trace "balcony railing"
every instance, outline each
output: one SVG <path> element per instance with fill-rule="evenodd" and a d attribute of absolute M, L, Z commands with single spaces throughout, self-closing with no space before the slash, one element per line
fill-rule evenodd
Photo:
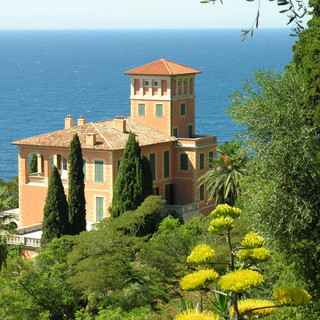
<path fill-rule="evenodd" d="M 14 235 L 9 235 L 11 236 L 6 236 L 6 244 L 11 245 L 22 245 L 26 247 L 39 248 L 40 248 L 40 239 L 35 238 L 31 238 L 22 236 Z"/>
<path fill-rule="evenodd" d="M 41 184 L 45 182 L 45 178 L 42 173 L 32 173 L 28 175 L 29 181 L 30 183 L 34 183 Z"/>
<path fill-rule="evenodd" d="M 199 215 L 199 202 L 195 202 L 193 203 L 186 204 L 184 205 L 166 205 L 167 208 L 173 210 L 174 210 L 181 214 L 184 220 L 189 220 L 194 216 Z"/>

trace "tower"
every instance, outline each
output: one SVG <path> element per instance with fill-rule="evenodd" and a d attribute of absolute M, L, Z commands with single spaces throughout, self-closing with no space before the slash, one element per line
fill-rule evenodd
<path fill-rule="evenodd" d="M 124 72 L 131 76 L 131 89 L 130 93 L 131 107 L 131 118 L 139 122 L 147 125 L 159 131 L 169 135 L 181 138 L 192 138 L 195 132 L 195 75 L 202 72 L 200 71 L 165 59 L 161 59 L 156 61 L 134 69 Z"/>

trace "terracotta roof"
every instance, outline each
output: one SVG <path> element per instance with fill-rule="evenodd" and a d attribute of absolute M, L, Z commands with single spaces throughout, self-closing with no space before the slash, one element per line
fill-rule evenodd
<path fill-rule="evenodd" d="M 114 128 L 113 125 L 112 120 L 88 123 L 80 126 L 75 126 L 70 128 L 36 136 L 12 142 L 15 145 L 39 146 L 48 147 L 69 148 L 70 141 L 76 132 L 78 135 L 83 149 L 108 150 L 120 150 L 124 149 L 130 131 L 135 133 L 141 147 L 142 146 L 163 143 L 172 141 L 176 141 L 176 139 L 163 133 L 159 132 L 154 129 L 126 117 L 126 132 L 122 132 Z M 86 146 L 86 133 L 96 133 L 96 142 L 94 146 Z"/>
<path fill-rule="evenodd" d="M 125 74 L 132 75 L 174 75 L 191 74 L 202 73 L 199 70 L 185 66 L 181 64 L 177 63 L 165 59 L 161 59 L 156 61 L 136 68 L 123 73 Z"/>

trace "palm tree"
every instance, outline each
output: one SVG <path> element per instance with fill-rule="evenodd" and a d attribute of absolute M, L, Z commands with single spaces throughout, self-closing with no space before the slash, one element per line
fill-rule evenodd
<path fill-rule="evenodd" d="M 15 217 L 13 215 L 5 213 L 4 211 L 10 208 L 10 203 L 12 202 L 12 198 L 11 196 L 7 196 L 7 187 L 3 185 L 1 186 L 0 187 L 0 271 L 6 264 L 6 260 L 7 254 L 5 236 L 12 233 L 12 232 L 16 227 L 15 223 L 12 221 Z"/>
<path fill-rule="evenodd" d="M 239 184 L 240 180 L 243 175 L 243 171 L 247 157 L 243 155 L 243 142 L 234 140 L 230 142 L 224 142 L 222 146 L 217 147 L 216 149 L 221 155 L 217 158 L 209 159 L 212 169 L 208 171 L 203 175 L 201 176 L 199 180 L 206 183 L 209 194 L 209 200 L 215 199 L 215 205 L 226 203 L 233 207 L 239 194 Z"/>

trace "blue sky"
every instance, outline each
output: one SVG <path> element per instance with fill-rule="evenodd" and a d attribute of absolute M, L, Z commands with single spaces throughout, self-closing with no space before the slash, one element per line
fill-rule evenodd
<path fill-rule="evenodd" d="M 239 28 L 244 29 L 249 28 L 255 19 L 257 8 L 257 2 L 248 2 L 244 0 L 223 0 L 223 5 L 217 0 L 216 4 L 201 4 L 199 0 L 0 0 L 0 29 L 112 29 L 171 28 Z M 278 14 L 280 8 L 276 5 L 276 1 L 261 0 L 261 10 L 260 27 L 267 28 L 280 28 L 285 27 L 288 19 L 285 14 Z"/>

